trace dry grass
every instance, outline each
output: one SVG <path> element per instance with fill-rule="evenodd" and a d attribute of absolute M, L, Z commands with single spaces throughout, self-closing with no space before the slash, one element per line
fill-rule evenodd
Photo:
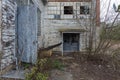
<path fill-rule="evenodd" d="M 52 59 L 55 59 L 61 57 L 61 62 L 62 62 L 66 65 L 67 65 L 65 69 L 65 71 L 72 73 L 72 74 L 74 78 L 74 80 L 120 80 L 120 68 L 114 69 L 114 65 L 113 67 L 111 60 L 112 62 L 112 58 L 110 56 L 104 55 L 105 56 L 103 57 L 102 57 L 103 55 L 96 55 L 89 57 L 89 59 L 86 58 L 87 54 L 77 53 L 73 54 L 75 55 L 68 55 L 73 58 L 69 59 L 69 57 L 68 60 L 63 58 L 67 58 L 68 56 L 60 57 L 62 56 L 52 56 Z M 104 59 L 105 58 L 105 61 Z"/>

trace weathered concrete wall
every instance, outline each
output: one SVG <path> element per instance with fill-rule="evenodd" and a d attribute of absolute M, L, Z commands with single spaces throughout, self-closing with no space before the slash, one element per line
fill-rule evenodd
<path fill-rule="evenodd" d="M 21 0 L 16 0 L 19 7 L 20 6 L 33 4 L 36 5 L 39 9 L 40 13 L 41 14 L 37 16 L 41 19 L 39 19 L 40 21 L 38 23 L 39 26 L 37 26 L 41 28 L 37 28 L 41 30 L 37 30 L 40 32 L 39 34 L 41 34 L 39 35 L 38 36 L 38 46 L 41 47 L 43 47 L 41 46 L 45 43 L 40 42 L 43 40 L 43 36 L 40 36 L 45 33 L 43 32 L 41 32 L 39 31 L 43 31 L 42 30 L 44 27 L 44 22 L 45 10 L 45 6 L 47 6 L 43 4 L 42 0 L 23 0 L 25 1 Z"/>
<path fill-rule="evenodd" d="M 1 49 L 3 53 L 3 58 L 2 56 L 1 64 L 0 68 L 3 69 L 5 68 L 15 61 L 15 54 L 17 50 L 16 42 L 17 38 L 16 40 L 16 34 L 17 34 L 15 30 L 17 26 L 18 25 L 14 25 L 18 22 L 16 22 L 17 20 L 16 21 L 17 15 L 16 17 L 17 11 L 17 5 L 19 6 L 29 5 L 33 3 L 40 9 L 41 15 L 38 15 L 42 17 L 41 18 L 42 21 L 37 22 L 41 24 L 40 27 L 44 26 L 43 25 L 44 10 L 44 6 L 42 2 L 40 1 L 42 0 L 31 0 L 30 2 L 27 0 L 22 1 L 24 0 L 3 0 L 2 3 L 2 7 L 1 5 L 2 9 L 1 7 L 2 10 L 0 14 L 2 14 L 0 18 L 3 18 L 1 19 L 0 20 L 2 20 L 2 25 L 0 29 L 2 29 L 1 36 L 2 37 L 0 37 L 2 41 L 1 40 L 2 45 L 2 49 Z M 41 42 L 41 36 L 38 36 L 39 40 L 39 45 Z M 17 1 L 17 4 L 15 2 Z"/>
<path fill-rule="evenodd" d="M 68 21 L 65 20 L 64 19 L 62 24 L 57 24 L 57 21 L 53 21 L 52 19 L 52 21 L 48 21 L 46 19 L 45 23 L 44 30 L 41 31 L 44 31 L 44 36 L 43 34 L 44 38 L 43 36 L 44 40 L 43 39 L 44 42 L 42 43 L 45 43 L 44 46 L 45 47 L 58 43 L 62 42 L 62 33 L 58 30 L 63 29 L 85 29 L 83 28 L 79 25 L 78 24 L 74 24 L 74 20 L 72 24 L 72 21 L 70 21 L 66 20 Z M 89 31 L 88 33 L 84 32 L 85 33 L 81 32 L 80 33 L 80 49 L 81 51 L 85 49 L 86 45 L 85 45 L 87 41 L 86 42 L 86 38 L 88 37 Z M 60 47 L 55 49 L 55 50 L 60 51 L 62 50 L 62 46 L 60 46 Z M 58 22 L 61 22 L 61 20 L 58 20 Z M 68 23 L 63 23 L 66 21 Z M 87 34 L 87 36 L 85 35 Z M 47 25 L 46 23 L 47 22 Z M 48 23 L 49 22 L 51 23 Z"/>
<path fill-rule="evenodd" d="M 39 34 L 38 34 L 38 43 L 40 45 L 41 44 L 41 35 L 40 35 L 41 32 L 40 32 L 42 30 L 40 29 L 42 25 L 42 20 L 44 16 L 40 16 L 44 14 L 43 12 L 44 12 L 44 6 L 43 3 L 41 2 L 41 0 L 25 0 L 23 1 L 23 0 L 17 0 L 18 7 L 20 7 L 20 6 L 28 6 L 31 5 L 31 4 L 38 8 L 37 10 L 39 11 L 37 13 L 38 15 L 34 16 L 37 17 L 38 21 L 34 23 L 37 23 L 38 25 L 37 25 L 39 30 L 38 31 L 39 31 Z M 29 46 L 30 44 L 32 45 L 31 43 L 33 43 L 33 41 L 31 39 L 29 44 L 25 44 L 25 45 Z M 28 56 L 31 56 L 31 55 L 29 55 L 29 53 L 31 53 L 32 51 L 28 52 L 28 54 L 27 55 L 26 54 L 24 58 L 26 57 L 29 60 L 28 57 L 26 57 L 28 55 Z M 31 32 L 30 30 L 31 30 L 31 29 L 28 29 L 26 28 L 26 31 L 28 31 L 28 32 L 30 31 Z M 22 13 L 24 15 L 27 14 L 27 11 L 25 13 Z M 32 28 L 31 26 L 26 26 L 26 27 Z M 29 17 L 29 19 L 32 19 L 33 16 L 32 17 Z M 34 13 L 36 13 L 36 12 L 33 12 L 33 14 L 32 15 L 34 15 Z M 35 30 L 32 29 L 34 33 Z M 34 39 L 35 37 L 37 37 L 37 35 L 36 36 L 34 35 L 35 36 L 33 39 Z M 35 42 L 37 43 L 37 40 L 34 41 Z M 29 36 L 30 39 L 32 36 Z M 28 11 L 29 14 L 31 10 L 30 11 Z M 25 22 L 26 20 L 22 22 Z M 19 32 L 22 32 L 22 31 L 19 31 Z M 19 33 L 18 35 L 22 33 Z M 35 53 L 35 51 L 33 53 L 37 54 Z M 27 52 L 25 52 L 25 55 Z M 19 28 L 18 30 L 21 29 Z M 19 40 L 18 42 L 21 41 Z M 31 48 L 33 48 L 32 46 Z M 35 26 L 32 26 L 35 27 Z M 19 10 L 18 11 L 19 12 Z M 18 45 L 20 45 L 18 44 Z M 36 48 L 36 49 L 38 49 Z M 27 49 L 26 50 L 27 51 Z M 19 8 L 18 8 L 19 9 Z M 21 8 L 22 9 L 22 8 Z M 21 17 L 21 16 L 20 16 Z M 34 19 L 34 18 L 33 18 Z M 19 21 L 18 21 L 19 22 Z M 31 22 L 30 22 L 31 23 Z M 20 23 L 19 23 L 20 24 Z M 24 25 L 23 25 L 24 26 Z M 19 26 L 18 26 L 19 27 Z M 25 29 L 25 28 L 24 28 Z M 35 29 L 35 28 L 34 28 Z M 37 32 L 37 31 L 36 31 Z M 28 39 L 29 40 L 29 39 Z M 35 46 L 35 45 L 34 45 Z M 25 48 L 24 48 L 25 49 Z M 31 50 L 32 50 L 32 49 Z M 33 49 L 34 50 L 34 49 Z M 24 55 L 23 56 L 24 56 Z M 32 56 L 33 57 L 33 56 Z"/>
<path fill-rule="evenodd" d="M 1 17 L 2 13 L 1 9 L 2 5 L 1 2 L 3 1 L 0 0 L 0 52 L 2 50 L 1 39 L 1 18 L 2 16 Z"/>
<path fill-rule="evenodd" d="M 34 4 L 42 11 L 44 11 L 44 6 L 42 1 L 40 0 L 16 0 L 16 1 L 18 5 L 19 6 L 23 6 L 27 5 Z"/>
<path fill-rule="evenodd" d="M 46 5 L 43 5 L 43 2 L 40 0 L 33 0 L 35 4 L 36 5 L 37 5 L 40 10 L 40 16 L 39 14 L 40 20 L 39 24 L 40 28 L 39 29 L 41 30 L 37 30 L 42 32 L 38 34 L 41 34 L 39 35 L 38 36 L 38 45 L 39 47 L 43 47 L 44 43 L 43 39 L 44 41 L 44 36 L 42 36 L 44 33 L 43 28 L 44 30 L 44 20 L 46 9 Z"/>
<path fill-rule="evenodd" d="M 14 59 L 15 51 L 15 38 L 16 40 L 15 31 L 15 22 L 16 16 L 17 6 L 14 0 L 2 0 L 2 33 L 1 31 L 2 35 L 1 33 L 2 39 L 2 50 L 3 54 L 1 62 L 1 69 L 2 69 L 8 66 L 12 63 L 13 63 Z"/>
<path fill-rule="evenodd" d="M 29 4 L 31 1 L 29 0 L 16 0 L 17 5 L 19 6 L 23 6 L 24 4 L 24 6 Z"/>
<path fill-rule="evenodd" d="M 86 15 L 82 14 L 84 15 L 80 14 L 80 6 L 86 6 L 90 8 L 91 10 L 91 2 L 48 2 L 47 10 L 47 14 L 49 14 L 45 17 L 49 19 L 54 19 L 54 15 L 61 15 L 61 19 L 76 19 L 76 14 L 78 18 L 82 17 L 85 18 L 89 18 L 90 15 Z M 73 6 L 73 14 L 71 15 L 64 15 L 64 6 Z"/>
<path fill-rule="evenodd" d="M 93 15 L 93 11 L 95 13 L 95 5 L 92 6 L 94 7 L 91 7 L 91 4 L 96 4 L 93 2 L 94 3 L 88 2 L 48 2 L 47 8 L 46 9 L 46 13 L 44 23 L 44 28 L 42 30 L 43 35 L 42 35 L 44 40 L 43 41 L 44 44 L 42 45 L 45 47 L 61 42 L 62 42 L 62 33 L 59 32 L 60 29 L 83 29 L 87 31 L 88 31 L 88 32 L 80 32 L 80 50 L 83 51 L 85 50 L 86 46 L 86 45 L 88 41 L 89 32 L 90 28 L 91 24 L 90 17 L 91 19 L 91 14 Z M 80 12 L 80 6 L 85 6 L 83 5 L 88 6 L 89 6 L 90 10 L 94 10 L 89 12 L 91 13 L 90 14 L 86 15 L 81 15 Z M 64 6 L 73 6 L 74 14 L 72 15 L 64 15 Z M 62 44 L 60 47 L 53 49 L 56 51 L 62 51 Z M 60 19 L 57 19 L 53 16 L 55 15 L 57 15 L 55 14 L 60 15 Z M 92 9 L 90 8 L 94 8 L 94 9 Z M 77 18 L 76 16 L 77 14 Z"/>

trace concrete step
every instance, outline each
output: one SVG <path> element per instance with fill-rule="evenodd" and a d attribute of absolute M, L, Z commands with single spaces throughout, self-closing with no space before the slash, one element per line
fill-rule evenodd
<path fill-rule="evenodd" d="M 10 71 L 0 77 L 4 79 L 6 78 L 7 79 L 5 80 L 10 79 L 23 80 L 25 79 L 25 71 L 23 70 L 12 70 Z"/>

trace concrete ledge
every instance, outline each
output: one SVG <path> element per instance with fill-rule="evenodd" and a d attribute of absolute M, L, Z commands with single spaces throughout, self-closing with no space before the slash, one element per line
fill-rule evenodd
<path fill-rule="evenodd" d="M 25 71 L 23 70 L 12 70 L 7 73 L 1 76 L 1 78 L 10 79 L 15 79 L 24 80 L 25 78 Z"/>
<path fill-rule="evenodd" d="M 0 75 L 2 75 L 11 70 L 14 66 L 13 65 L 9 65 L 8 67 L 5 68 L 6 68 L 0 71 Z M 0 77 L 1 77 L 1 76 Z"/>

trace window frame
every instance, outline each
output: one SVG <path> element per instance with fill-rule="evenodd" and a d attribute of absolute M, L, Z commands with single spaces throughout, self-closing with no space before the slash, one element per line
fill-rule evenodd
<path fill-rule="evenodd" d="M 89 6 L 83 5 L 84 6 L 80 6 L 80 15 L 89 15 L 90 14 L 90 10 Z M 87 12 L 85 12 L 86 9 Z M 82 8 L 83 8 L 83 9 L 82 10 Z"/>
<path fill-rule="evenodd" d="M 73 15 L 74 11 L 73 10 L 73 6 L 64 6 L 64 13 L 63 11 L 64 15 Z M 66 7 L 66 11 L 65 9 Z"/>

